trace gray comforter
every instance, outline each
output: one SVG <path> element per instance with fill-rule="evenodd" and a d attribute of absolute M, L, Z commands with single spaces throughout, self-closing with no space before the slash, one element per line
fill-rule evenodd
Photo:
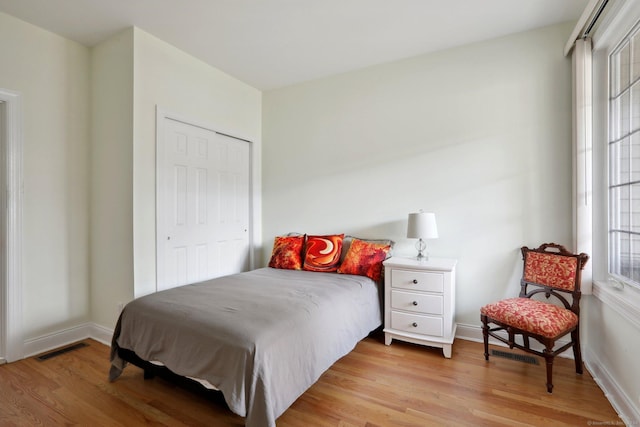
<path fill-rule="evenodd" d="M 129 349 L 145 360 L 161 362 L 177 374 L 206 380 L 221 391 L 230 409 L 246 419 L 246 426 L 275 426 L 275 420 L 337 360 L 351 351 L 360 340 L 381 324 L 380 299 L 376 283 L 365 277 L 349 275 L 265 268 L 172 289 L 141 297 L 126 305 L 117 323 L 112 342 L 110 380 L 116 380 L 126 363 L 117 356 L 117 348 Z"/>

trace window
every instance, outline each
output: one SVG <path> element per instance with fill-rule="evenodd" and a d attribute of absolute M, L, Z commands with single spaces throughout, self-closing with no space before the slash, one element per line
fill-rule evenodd
<path fill-rule="evenodd" d="M 593 131 L 592 181 L 593 185 L 593 223 L 590 229 L 593 245 L 592 255 L 593 279 L 592 291 L 595 298 L 635 327 L 640 328 L 640 278 L 638 274 L 639 256 L 638 237 L 639 216 L 638 195 L 638 150 L 640 101 L 638 97 L 639 76 L 640 1 L 609 0 L 607 12 L 592 39 L 592 59 L 591 74 Z M 632 195 L 636 200 L 636 206 L 632 209 Z M 632 179 L 632 169 L 636 175 Z"/>
<path fill-rule="evenodd" d="M 640 286 L 640 25 L 636 25 L 634 29 L 613 51 L 609 58 L 609 132 L 608 145 L 609 167 L 608 189 L 609 205 L 609 273 L 635 285 Z"/>

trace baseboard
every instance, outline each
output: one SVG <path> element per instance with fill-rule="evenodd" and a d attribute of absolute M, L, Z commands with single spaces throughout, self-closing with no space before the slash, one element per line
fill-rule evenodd
<path fill-rule="evenodd" d="M 593 352 L 587 350 L 584 352 L 585 356 L 584 363 L 594 379 L 625 424 L 629 426 L 636 425 L 640 419 L 640 407 L 634 403 L 634 399 L 630 398 L 622 389 L 614 378 Z"/>
<path fill-rule="evenodd" d="M 113 330 L 110 330 L 94 323 L 85 323 L 80 325 L 62 330 L 24 341 L 24 357 L 26 358 L 60 348 L 79 341 L 89 338 L 93 339 L 106 345 L 110 346 Z"/>
<path fill-rule="evenodd" d="M 457 323 L 456 338 L 476 342 L 483 342 L 482 330 L 480 326 L 467 324 Z M 496 341 L 495 345 L 503 345 L 505 344 Z M 494 345 L 492 337 L 490 338 L 490 343 Z"/>
<path fill-rule="evenodd" d="M 471 325 L 458 323 L 456 334 L 456 338 L 477 342 L 483 342 L 482 327 L 479 325 Z M 532 348 L 538 351 L 543 351 L 544 347 L 543 345 L 534 340 L 530 340 L 531 349 Z M 506 344 L 489 336 L 489 344 L 505 347 L 509 347 Z M 573 353 L 571 350 L 567 350 L 557 356 L 560 357 L 567 358 L 573 360 Z M 557 341 L 558 346 L 564 345 L 570 341 L 565 338 Z M 507 339 L 507 334 L 505 333 L 503 338 Z"/>
<path fill-rule="evenodd" d="M 113 334 L 113 329 L 109 329 L 94 323 L 91 326 L 90 334 L 89 338 L 91 338 L 99 342 L 108 346 L 111 346 L 111 342 Z"/>
<path fill-rule="evenodd" d="M 90 323 L 86 323 L 80 325 L 62 330 L 25 341 L 23 349 L 25 359 L 26 358 L 65 346 L 90 337 Z"/>

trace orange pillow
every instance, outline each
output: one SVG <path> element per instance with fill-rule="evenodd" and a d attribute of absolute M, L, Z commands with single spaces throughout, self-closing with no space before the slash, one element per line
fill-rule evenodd
<path fill-rule="evenodd" d="M 338 273 L 358 275 L 366 276 L 375 281 L 380 281 L 382 274 L 382 263 L 386 258 L 391 248 L 391 244 L 370 242 L 365 241 L 354 238 L 344 260 L 337 271 Z"/>
<path fill-rule="evenodd" d="M 283 269 L 302 270 L 302 250 L 304 242 L 304 235 L 298 236 L 275 236 L 271 259 L 268 266 L 274 268 Z"/>
<path fill-rule="evenodd" d="M 344 234 L 337 235 L 307 235 L 303 268 L 305 270 L 320 272 L 333 272 L 337 270 L 339 264 Z"/>

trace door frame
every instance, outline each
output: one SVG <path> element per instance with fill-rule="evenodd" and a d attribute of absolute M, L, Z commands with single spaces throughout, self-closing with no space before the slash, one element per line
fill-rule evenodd
<path fill-rule="evenodd" d="M 3 204 L 6 204 L 4 215 L 0 215 L 0 224 L 6 237 L 3 250 L 5 256 L 0 262 L 0 302 L 2 306 L 0 313 L 1 317 L 0 340 L 0 358 L 4 357 L 5 361 L 12 362 L 24 358 L 24 341 L 22 329 L 22 246 L 23 232 L 22 228 L 23 188 L 23 161 L 22 106 L 21 97 L 19 93 L 0 88 L 0 100 L 4 103 L 0 113 L 5 126 L 5 132 L 0 138 L 3 143 L 0 149 L 1 170 L 5 172 L 0 177 L 0 188 Z"/>
<path fill-rule="evenodd" d="M 166 119 L 177 121 L 192 126 L 199 127 L 212 132 L 249 143 L 249 157 L 248 161 L 249 197 L 248 205 L 249 213 L 249 228 L 248 232 L 249 250 L 249 270 L 255 269 L 255 245 L 254 234 L 255 230 L 254 183 L 254 143 L 248 138 L 239 135 L 239 132 L 227 131 L 221 130 L 222 128 L 213 124 L 200 122 L 191 118 L 172 112 L 156 104 L 156 176 L 155 180 L 156 190 L 155 222 L 156 234 L 156 249 L 155 253 L 156 271 L 156 277 L 155 290 L 158 291 L 159 276 L 158 272 L 160 248 L 160 240 L 161 228 L 158 211 L 160 162 L 164 149 L 164 123 Z M 166 235 L 166 231 L 161 234 Z"/>

